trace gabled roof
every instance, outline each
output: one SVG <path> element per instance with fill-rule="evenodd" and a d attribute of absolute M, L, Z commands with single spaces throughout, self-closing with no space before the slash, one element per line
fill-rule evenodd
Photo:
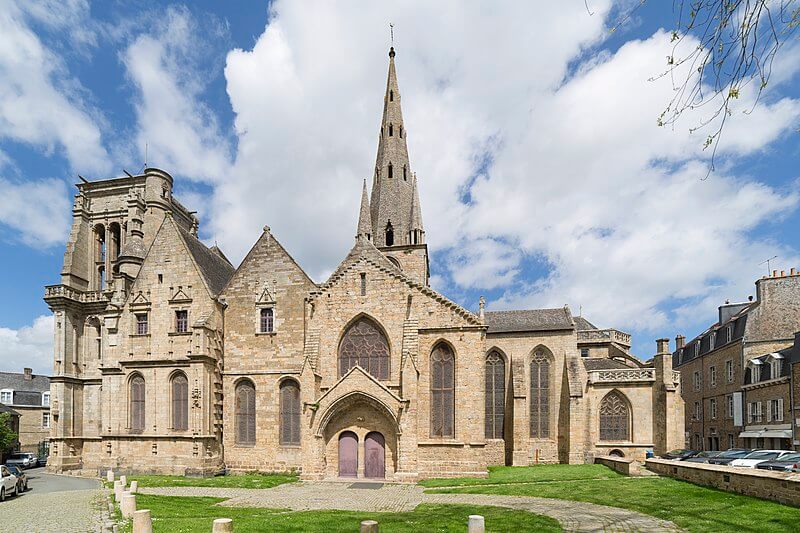
<path fill-rule="evenodd" d="M 575 329 L 578 331 L 597 330 L 598 328 L 586 319 L 583 317 L 580 316 L 576 317 L 572 317 L 575 325 Z"/>
<path fill-rule="evenodd" d="M 522 310 L 500 311 L 485 312 L 486 323 L 489 327 L 487 333 L 499 333 L 554 330 L 569 330 L 574 329 L 572 316 L 568 308 Z"/>
<path fill-rule="evenodd" d="M 209 249 L 211 252 L 217 255 L 230 265 L 233 266 L 232 262 L 231 262 L 218 246 L 216 244 L 210 248 Z"/>
<path fill-rule="evenodd" d="M 582 358 L 582 361 L 587 371 L 602 370 L 630 369 L 632 367 L 623 363 L 622 362 L 607 358 Z"/>
<path fill-rule="evenodd" d="M 183 239 L 199 270 L 213 296 L 216 297 L 220 293 L 234 273 L 235 269 L 230 263 L 219 254 L 214 252 L 206 246 L 194 236 L 176 224 L 177 231 Z"/>
<path fill-rule="evenodd" d="M 42 393 L 50 391 L 50 381 L 49 377 L 41 375 L 32 375 L 32 380 L 25 380 L 24 373 L 0 372 L 0 389 L 11 389 L 15 391 L 22 391 Z"/>
<path fill-rule="evenodd" d="M 0 414 L 4 413 L 8 413 L 12 415 L 13 416 L 17 416 L 17 417 L 21 416 L 18 412 L 11 408 L 3 404 L 0 404 Z"/>

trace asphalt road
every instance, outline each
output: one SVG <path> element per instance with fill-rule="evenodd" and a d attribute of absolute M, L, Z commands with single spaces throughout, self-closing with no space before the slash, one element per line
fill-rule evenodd
<path fill-rule="evenodd" d="M 25 470 L 28 480 L 29 493 L 41 494 L 45 493 L 69 491 L 79 490 L 96 489 L 100 487 L 99 480 L 88 479 L 62 475 L 47 474 L 44 467 L 30 469 Z"/>

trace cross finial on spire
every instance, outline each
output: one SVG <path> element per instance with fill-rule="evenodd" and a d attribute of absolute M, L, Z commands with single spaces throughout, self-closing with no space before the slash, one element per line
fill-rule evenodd
<path fill-rule="evenodd" d="M 395 52 L 393 46 L 393 23 L 389 22 L 390 32 L 390 46 L 389 57 L 391 58 L 395 57 Z"/>

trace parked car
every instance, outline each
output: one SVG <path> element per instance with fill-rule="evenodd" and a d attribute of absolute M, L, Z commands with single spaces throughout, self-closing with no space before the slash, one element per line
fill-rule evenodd
<path fill-rule="evenodd" d="M 767 470 L 790 472 L 800 466 L 800 453 L 789 453 L 775 460 L 767 461 L 758 464 L 755 468 Z"/>
<path fill-rule="evenodd" d="M 766 461 L 770 461 L 778 459 L 793 452 L 785 450 L 756 450 L 745 456 L 735 460 L 730 463 L 730 466 L 750 468 L 754 468 L 759 464 Z"/>
<path fill-rule="evenodd" d="M 24 492 L 28 490 L 28 479 L 26 474 L 19 467 L 12 465 L 5 465 L 8 469 L 17 479 L 17 493 Z"/>
<path fill-rule="evenodd" d="M 699 453 L 698 451 L 685 449 L 675 449 L 677 450 L 672 450 L 659 457 L 663 459 L 673 460 L 677 460 L 682 461 L 694 456 Z"/>
<path fill-rule="evenodd" d="M 709 463 L 709 460 L 723 453 L 722 451 L 702 451 L 691 457 L 685 459 L 686 462 L 699 463 Z"/>
<path fill-rule="evenodd" d="M 35 454 L 31 453 L 23 452 L 13 453 L 6 461 L 6 465 L 12 465 L 20 467 L 21 469 L 37 467 L 38 465 L 38 458 Z"/>
<path fill-rule="evenodd" d="M 754 450 L 746 449 L 730 449 L 714 457 L 708 459 L 708 464 L 725 465 L 729 465 L 733 461 L 744 457 L 751 453 Z"/>
<path fill-rule="evenodd" d="M 17 489 L 17 479 L 6 466 L 2 465 L 0 468 L 0 502 L 5 501 L 6 497 L 11 494 L 18 494 Z"/>

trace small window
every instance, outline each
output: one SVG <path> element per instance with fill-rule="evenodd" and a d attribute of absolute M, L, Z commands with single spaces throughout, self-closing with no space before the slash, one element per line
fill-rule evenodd
<path fill-rule="evenodd" d="M 386 246 L 392 246 L 394 243 L 393 232 L 393 228 L 390 221 L 389 223 L 388 221 L 385 232 L 385 236 Z"/>
<path fill-rule="evenodd" d="M 581 357 L 588 358 L 589 356 L 589 348 L 581 348 L 580 351 Z"/>
<path fill-rule="evenodd" d="M 175 325 L 175 331 L 178 333 L 186 333 L 188 330 L 188 310 L 176 310 L 175 313 L 176 322 Z"/>
<path fill-rule="evenodd" d="M 694 390 L 696 391 L 700 391 L 701 389 L 701 375 L 699 371 L 695 371 L 693 375 L 694 386 Z"/>
<path fill-rule="evenodd" d="M 399 131 L 399 137 L 402 138 L 403 138 L 403 127 L 401 126 L 398 127 Z"/>
<path fill-rule="evenodd" d="M 50 405 L 51 392 L 44 392 L 42 396 L 42 406 L 47 407 L 51 406 Z"/>
<path fill-rule="evenodd" d="M 694 420 L 700 420 L 701 416 L 701 407 L 699 402 L 694 402 L 694 417 L 693 415 Z"/>
<path fill-rule="evenodd" d="M 729 360 L 725 362 L 726 372 L 727 382 L 729 383 L 733 383 L 734 379 L 733 362 L 732 360 Z"/>
<path fill-rule="evenodd" d="M 393 136 L 393 125 L 391 124 L 389 125 L 388 134 L 389 136 Z"/>
<path fill-rule="evenodd" d="M 393 92 L 391 89 L 389 95 L 389 100 L 392 101 L 393 101 L 394 97 L 393 99 Z"/>
<path fill-rule="evenodd" d="M 710 366 L 709 370 L 709 374 L 710 386 L 712 387 L 716 387 L 716 367 L 714 366 Z"/>
<path fill-rule="evenodd" d="M 0 391 L 0 403 L 7 405 L 13 404 L 13 390 L 8 389 Z"/>
<path fill-rule="evenodd" d="M 158 274 L 158 282 L 159 284 L 163 283 L 163 274 Z"/>
<path fill-rule="evenodd" d="M 360 292 L 361 296 L 365 296 L 366 294 L 366 274 L 361 272 L 360 277 Z"/>
<path fill-rule="evenodd" d="M 388 178 L 391 179 L 393 178 L 393 165 L 390 163 L 389 162 L 388 169 Z"/>
<path fill-rule="evenodd" d="M 716 399 L 709 399 L 710 415 L 711 419 L 716 419 L 717 417 L 717 404 Z"/>
<path fill-rule="evenodd" d="M 270 333 L 274 332 L 274 308 L 262 308 L 260 311 L 260 327 L 259 331 L 262 333 Z"/>
<path fill-rule="evenodd" d="M 403 177 L 404 181 L 407 181 L 407 168 L 405 164 L 403 167 Z"/>
<path fill-rule="evenodd" d="M 42 413 L 42 428 L 47 429 L 51 428 L 50 427 L 50 413 L 48 412 L 44 412 L 46 413 Z"/>
<path fill-rule="evenodd" d="M 149 333 L 148 322 L 148 313 L 135 313 L 136 323 L 136 333 L 139 335 L 145 335 Z"/>

